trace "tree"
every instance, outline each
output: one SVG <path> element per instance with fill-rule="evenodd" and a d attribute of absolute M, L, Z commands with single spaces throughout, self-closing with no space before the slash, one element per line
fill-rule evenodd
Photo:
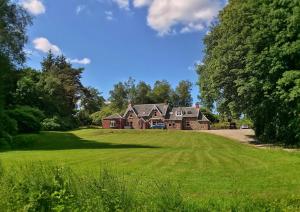
<path fill-rule="evenodd" d="M 104 102 L 105 100 L 101 94 L 97 89 L 90 87 L 86 87 L 88 88 L 83 88 L 83 89 L 80 100 L 80 105 L 81 109 L 85 111 L 89 114 L 91 114 L 101 110 L 102 106 L 104 106 Z"/>
<path fill-rule="evenodd" d="M 110 96 L 109 100 L 111 101 L 111 106 L 113 109 L 118 111 L 121 112 L 121 111 L 126 109 L 128 104 L 127 93 L 126 87 L 122 82 L 118 82 L 120 83 L 115 84 L 113 90 L 110 91 Z"/>
<path fill-rule="evenodd" d="M 162 103 L 167 101 L 170 102 L 171 100 L 172 89 L 170 83 L 165 80 L 159 81 L 159 80 L 155 82 L 154 86 L 152 91 L 151 98 L 154 103 Z"/>
<path fill-rule="evenodd" d="M 10 78 L 10 73 L 14 70 L 15 66 L 21 64 L 25 61 L 25 54 L 23 50 L 24 45 L 27 40 L 26 31 L 26 27 L 31 23 L 31 19 L 27 12 L 15 3 L 11 3 L 7 0 L 0 0 L 0 65 L 0 128 L 0 137 L 7 136 L 7 132 L 14 131 L 7 128 L 13 121 L 8 118 L 4 113 L 5 102 L 6 94 L 9 94 L 11 86 L 7 83 L 6 79 Z"/>
<path fill-rule="evenodd" d="M 49 53 L 48 57 L 44 58 L 42 65 L 42 69 L 43 71 L 38 85 L 39 89 L 43 91 L 43 100 L 44 104 L 42 110 L 48 115 L 58 115 L 62 117 L 70 117 L 74 115 L 76 111 L 75 110 L 81 94 L 84 88 L 80 80 L 83 69 L 81 68 L 73 68 L 71 64 L 67 62 L 66 58 L 63 56 L 58 56 L 54 58 L 50 57 L 51 53 Z"/>
<path fill-rule="evenodd" d="M 136 87 L 136 97 L 134 103 L 137 104 L 147 104 L 152 103 L 151 95 L 152 89 L 151 91 L 151 86 L 142 81 L 138 83 Z"/>
<path fill-rule="evenodd" d="M 199 81 L 202 102 L 210 108 L 215 102 L 220 113 L 234 118 L 243 113 L 253 121 L 256 134 L 260 140 L 270 142 L 282 142 L 288 144 L 300 143 L 300 139 L 296 125 L 299 122 L 298 98 L 287 104 L 285 98 L 295 91 L 285 86 L 286 82 L 291 87 L 297 83 L 299 76 L 295 74 L 291 80 L 291 73 L 298 73 L 300 69 L 299 59 L 300 55 L 300 5 L 299 1 L 264 0 L 250 1 L 231 0 L 220 14 L 218 22 L 211 28 L 211 32 L 207 35 L 204 41 L 206 45 L 204 63 L 198 67 Z"/>
<path fill-rule="evenodd" d="M 135 80 L 131 77 L 130 76 L 128 80 L 124 82 L 124 86 L 125 86 L 127 102 L 135 102 L 136 96 L 136 89 Z"/>
<path fill-rule="evenodd" d="M 192 88 L 192 84 L 190 81 L 186 80 L 181 80 L 172 95 L 172 101 L 174 105 L 175 106 L 188 107 L 192 106 L 192 98 L 191 94 Z"/>
<path fill-rule="evenodd" d="M 27 105 L 33 107 L 41 108 L 42 102 L 41 103 L 42 97 L 42 91 L 38 88 L 37 83 L 40 81 L 41 73 L 35 70 L 28 68 L 27 69 L 20 71 L 19 74 L 20 76 L 16 83 L 16 87 L 13 97 L 14 95 L 14 104 L 19 105 Z"/>

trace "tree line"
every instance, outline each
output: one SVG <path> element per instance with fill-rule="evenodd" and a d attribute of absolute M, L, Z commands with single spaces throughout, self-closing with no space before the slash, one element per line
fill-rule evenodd
<path fill-rule="evenodd" d="M 192 83 L 187 80 L 183 80 L 179 82 L 175 89 L 173 89 L 168 81 L 164 80 L 157 80 L 154 84 L 153 89 L 150 85 L 143 81 L 141 81 L 136 84 L 134 78 L 130 78 L 124 82 L 120 82 L 114 85 L 113 90 L 110 91 L 110 96 L 109 100 L 111 103 L 111 107 L 117 111 L 122 111 L 126 109 L 129 102 L 136 104 L 166 103 L 168 103 L 174 106 L 192 106 L 193 100 L 191 94 L 192 87 Z"/>
<path fill-rule="evenodd" d="M 204 63 L 198 67 L 199 82 L 202 104 L 209 108 L 216 106 L 218 111 L 225 116 L 235 118 L 245 115 L 253 121 L 256 135 L 260 141 L 275 143 L 276 142 L 292 145 L 300 144 L 300 36 L 300 1 L 292 0 L 285 1 L 279 0 L 231 0 L 228 4 L 220 13 L 218 19 L 211 29 L 204 41 L 206 45 Z"/>
<path fill-rule="evenodd" d="M 86 87 L 81 83 L 81 79 L 83 68 L 74 68 L 63 55 L 54 55 L 50 52 L 41 62 L 41 71 L 23 66 L 26 61 L 26 55 L 24 51 L 24 46 L 27 41 L 26 31 L 28 26 L 32 23 L 31 18 L 25 10 L 17 4 L 7 0 L 0 0 L 0 7 L 0 87 L 0 145 L 7 145 L 11 140 L 11 136 L 20 133 L 37 132 L 41 130 L 66 130 L 75 128 L 79 126 L 93 124 L 101 124 L 102 118 L 116 112 L 124 112 L 129 102 L 137 104 L 158 103 L 162 103 L 167 101 L 174 106 L 190 106 L 192 103 L 191 91 L 192 87 L 192 83 L 188 81 L 181 81 L 174 90 L 166 80 L 156 81 L 153 87 L 143 81 L 136 84 L 134 79 L 130 78 L 125 82 L 116 83 L 110 92 L 109 105 L 105 104 L 105 100 L 102 95 L 97 89 L 90 87 Z"/>

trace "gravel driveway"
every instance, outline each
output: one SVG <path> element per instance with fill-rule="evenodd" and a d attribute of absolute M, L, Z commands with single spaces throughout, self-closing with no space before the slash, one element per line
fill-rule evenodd
<path fill-rule="evenodd" d="M 249 143 L 255 141 L 255 134 L 253 130 L 251 129 L 242 129 L 230 130 L 226 129 L 228 130 L 210 130 L 200 131 L 202 132 L 206 132 L 208 133 L 222 136 L 236 140 L 237 140 L 244 143 Z"/>

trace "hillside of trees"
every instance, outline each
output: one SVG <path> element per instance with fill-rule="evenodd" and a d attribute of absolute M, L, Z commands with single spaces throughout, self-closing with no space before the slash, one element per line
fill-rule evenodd
<path fill-rule="evenodd" d="M 218 19 L 205 39 L 206 44 L 204 63 L 198 67 L 199 82 L 202 104 L 211 109 L 217 104 L 217 110 L 224 116 L 235 118 L 245 115 L 253 121 L 256 135 L 260 141 L 274 143 L 278 142 L 290 145 L 300 144 L 300 1 L 296 0 L 283 1 L 279 0 L 231 0 L 228 4 L 220 13 Z"/>

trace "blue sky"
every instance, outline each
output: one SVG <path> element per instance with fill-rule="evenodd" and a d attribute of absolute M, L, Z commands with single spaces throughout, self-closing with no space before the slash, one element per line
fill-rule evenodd
<path fill-rule="evenodd" d="M 26 49 L 28 56 L 27 65 L 36 68 L 40 68 L 41 59 L 45 56 L 47 51 L 51 49 L 55 54 L 63 54 L 77 67 L 84 67 L 84 71 L 82 81 L 85 86 L 92 86 L 100 90 L 105 98 L 109 98 L 109 92 L 115 83 L 127 80 L 130 76 L 139 81 L 145 81 L 152 85 L 157 80 L 167 79 L 174 88 L 180 80 L 189 80 L 194 83 L 193 98 L 197 102 L 198 88 L 195 84 L 197 80 L 197 75 L 193 68 L 194 64 L 200 62 L 203 56 L 203 38 L 206 34 L 210 23 L 224 5 L 223 0 L 87 0 L 75 0 L 71 1 L 61 0 L 20 0 L 21 5 L 33 15 L 33 24 L 28 31 L 29 39 Z"/>

